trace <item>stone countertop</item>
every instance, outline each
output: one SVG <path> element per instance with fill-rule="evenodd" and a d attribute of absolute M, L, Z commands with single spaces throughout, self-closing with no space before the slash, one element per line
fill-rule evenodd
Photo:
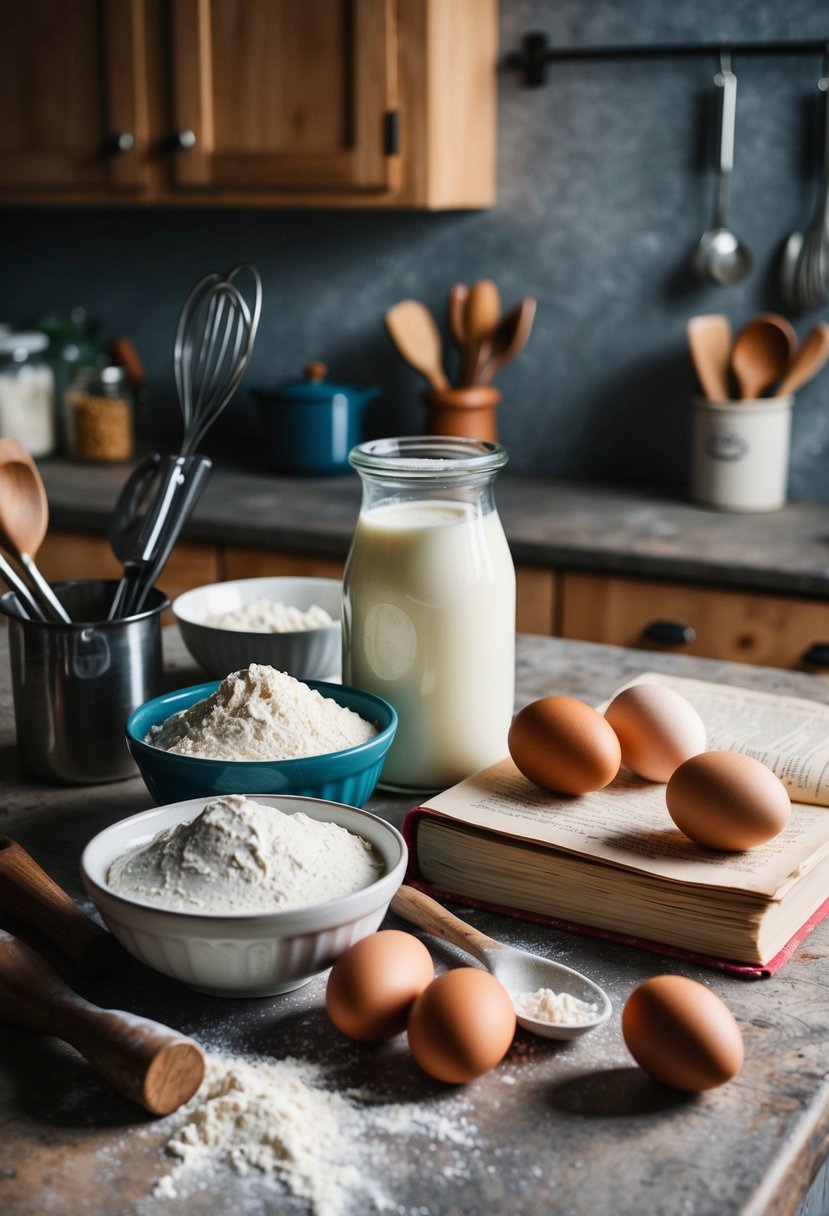
<path fill-rule="evenodd" d="M 91 983 L 58 964 L 69 981 L 96 1003 L 153 1017 L 195 1037 L 210 1052 L 316 1059 L 333 1084 L 369 1091 L 384 1108 L 381 1129 L 354 1148 L 354 1163 L 384 1189 L 393 1212 L 434 1216 L 606 1216 L 633 1212 L 657 1216 L 793 1216 L 829 1146 L 829 921 L 817 929 L 775 977 L 751 983 L 639 950 L 480 911 L 468 911 L 466 918 L 493 937 L 548 955 L 593 977 L 609 992 L 615 1014 L 601 1029 L 569 1043 L 532 1038 L 521 1030 L 502 1065 L 466 1087 L 445 1087 L 419 1073 L 400 1038 L 378 1048 L 348 1041 L 331 1027 L 324 1010 L 325 976 L 284 997 L 236 1001 L 202 996 L 137 964 L 123 952 L 110 977 Z M 172 1165 L 162 1150 L 181 1116 L 153 1120 L 109 1088 L 73 1051 L 55 1040 L 0 1024 L 0 1210 L 7 1216 L 73 1215 L 98 1216 L 211 1216 L 232 1212 L 295 1216 L 308 1209 L 255 1170 L 243 1177 L 224 1167 L 174 1200 L 152 1198 L 153 1182 Z M 683 973 L 708 985 L 728 1003 L 743 1029 L 747 1062 L 734 1082 L 698 1096 L 682 1095 L 651 1082 L 633 1064 L 620 1035 L 619 1014 L 629 993 L 642 979 L 667 971 Z M 0 770 L 4 779 L 0 830 L 18 841 L 85 907 L 77 866 L 83 844 L 105 825 L 152 805 L 141 779 L 84 788 L 47 787 L 20 774 L 16 757 L 5 632 L 0 630 Z M 565 691 L 597 704 L 644 665 L 636 651 L 536 637 L 519 639 L 517 705 L 543 694 Z M 649 654 L 645 663 L 658 670 L 829 701 L 829 678 L 679 656 Z M 174 629 L 164 634 L 168 683 L 172 688 L 200 680 Z M 369 808 L 399 824 L 408 802 L 385 795 L 372 798 Z M 429 939 L 439 965 L 465 957 Z M 35 936 L 6 913 L 0 925 L 35 943 Z M 341 1216 L 361 1216 L 369 1204 L 359 1202 Z"/>
<path fill-rule="evenodd" d="M 829 597 L 829 503 L 793 502 L 777 513 L 739 514 L 718 512 L 656 490 L 557 482 L 506 474 L 497 481 L 497 503 L 516 562 L 694 582 L 789 594 Z M 360 486 L 357 474 L 315 479 L 288 478 L 216 467 L 184 535 L 189 540 L 337 558 L 345 557 L 359 507 Z M 54 529 L 105 533 L 114 503 L 128 473 L 123 466 L 90 466 L 55 460 L 41 463 Z"/>

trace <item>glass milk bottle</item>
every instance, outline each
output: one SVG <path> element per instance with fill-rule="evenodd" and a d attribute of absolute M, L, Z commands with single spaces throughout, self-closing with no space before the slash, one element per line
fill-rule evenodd
<path fill-rule="evenodd" d="M 469 439 L 429 436 L 375 440 L 355 446 L 348 458 L 363 482 L 363 500 L 344 574 L 343 611 L 343 682 L 378 693 L 393 704 L 399 715 L 398 731 L 381 772 L 382 787 L 416 793 L 445 788 L 507 755 L 507 735 L 513 710 L 515 654 L 515 571 L 494 500 L 494 479 L 508 458 L 500 444 Z"/>

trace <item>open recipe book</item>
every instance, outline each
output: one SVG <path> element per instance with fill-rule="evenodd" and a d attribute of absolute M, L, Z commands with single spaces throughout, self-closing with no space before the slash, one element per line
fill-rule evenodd
<path fill-rule="evenodd" d="M 793 801 L 790 823 L 776 838 L 741 854 L 705 849 L 686 838 L 672 823 L 665 804 L 665 785 L 640 779 L 624 769 L 608 787 L 576 798 L 548 793 L 526 780 L 508 757 L 409 811 L 403 828 L 411 853 L 409 881 L 435 894 L 682 957 L 753 978 L 774 974 L 829 909 L 829 707 L 812 701 L 648 673 L 629 683 L 658 682 L 674 688 L 696 707 L 707 728 L 709 749 L 737 750 L 761 760 L 781 778 Z"/>

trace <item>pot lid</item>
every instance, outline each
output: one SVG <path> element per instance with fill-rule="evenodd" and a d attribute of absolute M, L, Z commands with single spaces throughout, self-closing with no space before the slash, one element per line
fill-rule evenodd
<path fill-rule="evenodd" d="M 256 388 L 252 390 L 255 396 L 264 401 L 288 400 L 310 402 L 329 402 L 337 395 L 358 399 L 375 395 L 379 390 L 365 386 L 340 383 L 327 379 L 328 369 L 323 361 L 312 361 L 305 366 L 303 377 L 280 382 L 271 388 Z"/>

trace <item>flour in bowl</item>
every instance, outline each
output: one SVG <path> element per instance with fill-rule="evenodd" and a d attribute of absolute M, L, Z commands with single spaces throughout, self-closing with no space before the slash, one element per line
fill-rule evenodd
<path fill-rule="evenodd" d="M 109 888 L 120 895 L 170 910 L 217 914 L 273 912 L 309 906 L 364 889 L 383 875 L 384 863 L 378 851 L 366 840 L 335 823 L 316 821 L 302 813 L 288 814 L 275 807 L 264 806 L 241 795 L 227 795 L 209 802 L 195 819 L 160 831 L 150 842 L 129 851 L 111 863 L 107 878 Z"/>
<path fill-rule="evenodd" d="M 330 753 L 366 742 L 377 734 L 377 728 L 354 712 L 290 676 L 269 666 L 253 663 L 248 668 L 229 674 L 213 694 L 151 728 L 144 739 L 148 744 L 182 755 L 235 761 L 292 759 Z"/>
<path fill-rule="evenodd" d="M 260 597 L 237 609 L 208 615 L 202 623 L 208 626 L 243 632 L 275 633 L 301 631 L 325 627 L 333 623 L 333 619 L 325 609 L 315 603 L 306 610 Z"/>

